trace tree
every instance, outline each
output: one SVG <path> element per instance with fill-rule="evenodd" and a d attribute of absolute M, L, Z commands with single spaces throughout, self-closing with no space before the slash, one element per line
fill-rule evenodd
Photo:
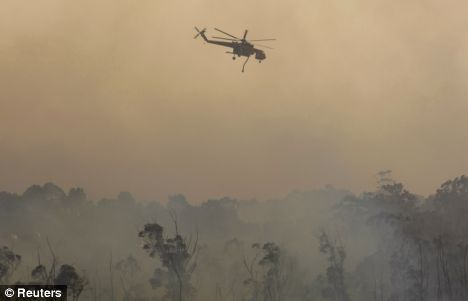
<path fill-rule="evenodd" d="M 17 269 L 21 262 L 21 256 L 15 253 L 7 247 L 5 246 L 0 248 L 0 284 L 7 284 L 10 279 L 10 278 L 15 271 Z"/>
<path fill-rule="evenodd" d="M 137 261 L 134 257 L 130 255 L 128 257 L 117 262 L 115 266 L 116 271 L 118 272 L 120 277 L 121 287 L 124 293 L 123 300 L 125 301 L 136 300 L 140 300 L 144 299 L 141 294 L 141 288 L 135 280 L 137 273 L 139 273 L 141 269 Z"/>
<path fill-rule="evenodd" d="M 54 282 L 57 285 L 66 285 L 70 294 L 71 292 L 72 300 L 74 301 L 78 300 L 83 290 L 88 283 L 87 279 L 84 277 L 79 275 L 74 267 L 67 264 L 63 264 L 60 268 L 57 276 Z"/>
<path fill-rule="evenodd" d="M 74 187 L 69 190 L 67 198 L 72 204 L 81 204 L 87 200 L 87 197 L 85 192 L 83 188 L 78 187 Z"/>
<path fill-rule="evenodd" d="M 350 301 L 345 284 L 345 275 L 344 264 L 346 257 L 346 253 L 343 245 L 340 244 L 336 241 L 332 240 L 326 232 L 322 231 L 319 238 L 320 246 L 320 252 L 328 256 L 328 266 L 326 273 L 326 277 L 328 285 L 323 291 L 323 296 L 334 301 Z"/>
<path fill-rule="evenodd" d="M 258 251 L 250 263 L 244 258 L 244 266 L 248 274 L 248 278 L 243 282 L 248 285 L 251 285 L 252 289 L 251 300 L 259 300 L 260 296 L 265 301 L 280 301 L 285 300 L 287 293 L 287 286 L 289 283 L 294 266 L 293 260 L 292 262 L 275 242 L 268 242 L 261 245 L 256 243 L 251 246 Z M 256 264 L 259 269 L 254 268 Z"/>
<path fill-rule="evenodd" d="M 198 234 L 195 240 L 182 238 L 178 231 L 177 223 L 174 218 L 176 233 L 173 237 L 164 237 L 164 228 L 156 223 L 146 224 L 139 235 L 144 241 L 143 249 L 148 252 L 151 257 L 159 257 L 159 258 L 164 269 L 157 268 L 154 272 L 153 276 L 150 282 L 155 289 L 163 286 L 167 289 L 165 299 L 175 301 L 191 300 L 194 294 L 194 290 L 190 282 L 191 276 L 196 266 L 196 255 L 198 251 Z"/>

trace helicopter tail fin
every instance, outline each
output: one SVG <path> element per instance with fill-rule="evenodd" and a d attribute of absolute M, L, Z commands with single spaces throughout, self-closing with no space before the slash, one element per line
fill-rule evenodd
<path fill-rule="evenodd" d="M 199 38 L 197 37 L 202 36 L 202 37 L 205 41 L 209 41 L 208 40 L 205 34 L 206 30 L 206 28 L 205 28 L 201 30 L 199 30 L 196 26 L 195 29 L 197 32 L 197 33 L 194 37 L 194 39 Z"/>

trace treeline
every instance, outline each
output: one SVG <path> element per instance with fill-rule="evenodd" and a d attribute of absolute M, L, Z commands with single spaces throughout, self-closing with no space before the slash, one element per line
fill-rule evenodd
<path fill-rule="evenodd" d="M 432 195 L 426 198 L 419 198 L 405 189 L 401 183 L 383 183 L 377 192 L 365 194 L 359 197 L 352 196 L 345 198 L 339 210 L 348 218 L 364 224 L 373 231 L 378 240 L 376 250 L 363 259 L 358 265 L 354 274 L 356 293 L 359 300 L 406 300 L 411 301 L 440 300 L 468 300 L 468 177 L 462 176 L 446 182 Z"/>
<path fill-rule="evenodd" d="M 301 300 L 366 301 L 455 301 L 468 300 L 468 178 L 464 176 L 445 182 L 433 195 L 422 197 L 407 191 L 402 184 L 392 180 L 388 173 L 383 173 L 376 191 L 355 195 L 332 187 L 311 191 L 298 191 L 280 199 L 268 201 L 240 201 L 228 198 L 207 201 L 197 206 L 192 205 L 181 195 L 171 196 L 165 206 L 158 202 L 138 202 L 127 192 L 120 193 L 116 199 L 88 200 L 83 189 L 73 188 L 67 193 L 53 184 L 30 187 L 22 195 L 0 192 L 0 246 L 0 283 L 67 283 L 74 300 L 155 300 L 186 301 L 190 300 L 287 301 Z"/>

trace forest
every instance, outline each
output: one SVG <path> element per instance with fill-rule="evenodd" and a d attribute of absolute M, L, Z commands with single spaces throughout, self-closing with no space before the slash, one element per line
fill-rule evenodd
<path fill-rule="evenodd" d="M 31 186 L 21 193 L 0 192 L 0 284 L 63 284 L 68 286 L 69 300 L 114 301 L 195 301 L 294 301 L 298 300 L 365 301 L 468 301 L 468 177 L 462 176 L 446 181 L 429 196 L 420 196 L 409 191 L 387 171 L 379 173 L 375 190 L 357 194 L 330 186 L 312 190 L 294 191 L 284 197 L 268 200 L 239 200 L 228 197 L 210 200 L 194 205 L 181 194 L 169 196 L 167 201 L 137 200 L 128 192 L 121 192 L 114 198 L 90 200 L 83 188 L 75 187 L 66 191 L 52 183 Z"/>

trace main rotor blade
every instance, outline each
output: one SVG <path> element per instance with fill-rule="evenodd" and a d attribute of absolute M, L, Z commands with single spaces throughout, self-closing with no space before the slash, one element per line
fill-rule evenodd
<path fill-rule="evenodd" d="M 270 49 L 274 49 L 274 48 L 264 45 L 260 45 L 256 44 L 253 46 L 257 47 L 261 47 Z"/>
<path fill-rule="evenodd" d="M 215 30 L 220 32 L 224 34 L 229 36 L 238 40 L 241 40 L 237 37 L 232 35 L 217 28 L 214 28 Z"/>
<path fill-rule="evenodd" d="M 248 40 L 251 41 L 276 41 L 276 39 L 272 38 L 274 39 L 260 39 Z"/>
<path fill-rule="evenodd" d="M 246 40 L 247 33 L 248 35 L 248 30 L 245 30 L 245 32 L 242 40 L 246 41 L 244 40 Z"/>
<path fill-rule="evenodd" d="M 228 38 L 220 37 L 212 36 L 212 38 L 225 40 L 234 41 L 239 41 L 241 40 Z"/>

